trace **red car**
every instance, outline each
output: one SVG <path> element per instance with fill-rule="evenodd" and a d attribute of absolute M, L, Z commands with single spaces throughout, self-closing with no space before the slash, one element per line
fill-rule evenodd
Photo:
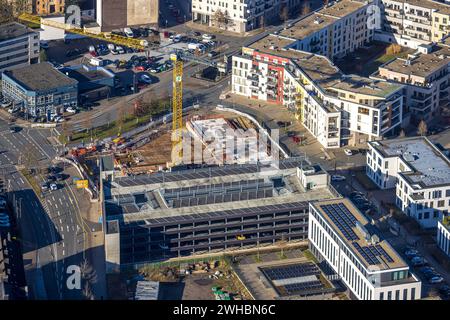
<path fill-rule="evenodd" d="M 135 71 L 145 71 L 145 67 L 143 66 L 136 66 L 135 69 Z"/>

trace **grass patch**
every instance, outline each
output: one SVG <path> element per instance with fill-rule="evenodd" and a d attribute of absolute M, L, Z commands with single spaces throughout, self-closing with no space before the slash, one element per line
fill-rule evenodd
<path fill-rule="evenodd" d="M 22 173 L 22 174 L 26 179 L 31 186 L 36 195 L 40 198 L 42 198 L 42 194 L 40 188 L 40 187 L 37 182 L 31 174 L 28 169 L 23 169 L 19 171 Z"/>
<path fill-rule="evenodd" d="M 303 255 L 309 260 L 317 264 L 319 263 L 315 256 L 313 255 L 309 249 L 308 249 L 304 251 L 303 250 Z"/>
<path fill-rule="evenodd" d="M 322 273 L 319 274 L 319 279 L 322 284 L 323 284 L 326 289 L 332 289 L 333 287 L 330 282 L 326 279 Z"/>
<path fill-rule="evenodd" d="M 104 139 L 110 137 L 114 137 L 148 123 L 153 116 L 162 114 L 170 110 L 170 101 L 166 99 L 152 102 L 144 106 L 134 114 L 131 114 L 124 116 L 122 121 L 113 121 L 107 124 L 80 132 L 77 132 L 71 135 L 69 143 L 73 143 L 86 142 L 97 139 Z M 67 141 L 63 133 L 58 138 L 61 143 L 65 143 Z"/>

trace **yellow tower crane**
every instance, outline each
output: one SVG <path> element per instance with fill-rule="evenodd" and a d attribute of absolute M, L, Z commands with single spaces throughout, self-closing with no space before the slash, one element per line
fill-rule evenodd
<path fill-rule="evenodd" d="M 29 23 L 43 25 L 60 29 L 65 30 L 68 32 L 113 43 L 117 45 L 129 47 L 137 49 L 145 50 L 148 46 L 148 42 L 145 40 L 141 40 L 122 36 L 107 32 L 96 32 L 87 28 L 83 28 L 70 24 L 60 22 L 49 19 L 42 18 L 38 16 L 26 13 L 23 13 L 17 18 L 21 21 L 27 22 Z"/>
<path fill-rule="evenodd" d="M 183 99 L 182 96 L 182 88 L 183 66 L 183 62 L 179 56 L 175 53 L 170 55 L 170 58 L 174 63 L 173 72 L 173 86 L 172 109 L 172 166 L 180 163 L 182 159 L 182 131 L 183 127 L 182 110 Z"/>

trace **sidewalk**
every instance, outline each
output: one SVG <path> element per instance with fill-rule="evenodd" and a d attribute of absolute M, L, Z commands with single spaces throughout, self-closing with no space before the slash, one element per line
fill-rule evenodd
<path fill-rule="evenodd" d="M 205 33 L 212 33 L 230 37 L 243 38 L 251 37 L 259 34 L 265 31 L 262 29 L 257 29 L 247 32 L 243 33 L 239 33 L 233 32 L 218 28 L 209 26 L 207 25 L 196 23 L 192 21 L 189 21 L 185 23 L 185 27 L 195 30 L 204 32 Z"/>

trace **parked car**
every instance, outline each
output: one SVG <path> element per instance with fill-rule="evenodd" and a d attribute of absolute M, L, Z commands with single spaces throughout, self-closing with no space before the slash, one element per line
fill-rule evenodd
<path fill-rule="evenodd" d="M 66 110 L 67 112 L 72 113 L 76 113 L 77 111 L 77 109 L 73 107 L 68 107 Z"/>
<path fill-rule="evenodd" d="M 151 84 L 152 82 L 151 77 L 145 74 L 142 74 L 139 79 L 142 82 L 147 84 Z"/>
<path fill-rule="evenodd" d="M 1 103 L 1 107 L 4 108 L 10 107 L 12 104 L 12 102 L 8 100 L 4 99 Z"/>
<path fill-rule="evenodd" d="M 444 280 L 442 276 L 436 276 L 432 278 L 429 281 L 430 284 L 437 284 L 443 282 L 443 280 Z"/>
<path fill-rule="evenodd" d="M 410 256 L 416 256 L 419 252 L 417 250 L 413 249 L 408 249 L 410 250 L 405 251 L 405 255 L 409 257 Z"/>
<path fill-rule="evenodd" d="M 118 46 L 117 45 L 116 49 L 119 54 L 124 54 L 125 52 L 123 48 L 124 47 Z"/>
<path fill-rule="evenodd" d="M 353 151 L 349 149 L 345 148 L 344 151 L 344 153 L 348 156 L 352 156 L 353 155 Z"/>
<path fill-rule="evenodd" d="M 55 183 L 51 183 L 50 186 L 50 190 L 53 191 L 58 190 L 58 185 Z"/>
<path fill-rule="evenodd" d="M 213 38 L 213 36 L 209 34 L 205 34 L 207 33 L 203 34 L 202 33 L 202 38 L 205 40 L 212 40 Z"/>
<path fill-rule="evenodd" d="M 418 270 L 423 273 L 434 272 L 434 269 L 432 267 L 428 266 L 424 267 L 423 267 Z"/>
<path fill-rule="evenodd" d="M 333 180 L 331 181 L 345 181 L 346 179 L 346 177 L 341 175 L 332 175 L 331 179 Z"/>

